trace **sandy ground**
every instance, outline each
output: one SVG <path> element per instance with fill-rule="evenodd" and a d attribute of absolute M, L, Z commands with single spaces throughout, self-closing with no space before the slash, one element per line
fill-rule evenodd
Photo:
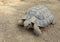
<path fill-rule="evenodd" d="M 60 42 L 60 0 L 48 0 L 50 1 L 46 0 L 26 0 L 18 1 L 20 0 L 16 1 L 16 0 L 15 1 L 11 3 L 11 1 L 9 4 L 9 1 L 5 0 L 2 1 L 0 0 L 1 1 L 0 4 L 0 42 Z M 31 31 L 26 30 L 22 27 L 18 27 L 17 25 L 17 21 L 21 18 L 21 16 L 25 15 L 26 10 L 31 7 L 36 6 L 37 5 L 44 5 L 49 8 L 49 9 L 55 17 L 56 21 L 56 24 L 54 26 L 52 25 L 49 26 L 44 29 L 43 29 L 42 33 L 43 32 L 39 37 L 35 36 Z"/>

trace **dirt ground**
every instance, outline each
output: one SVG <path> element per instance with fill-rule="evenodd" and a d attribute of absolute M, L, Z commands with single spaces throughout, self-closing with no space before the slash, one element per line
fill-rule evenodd
<path fill-rule="evenodd" d="M 0 0 L 0 42 L 60 42 L 60 0 L 20 0 L 22 1 L 17 0 L 13 0 L 13 3 L 12 0 Z M 42 34 L 39 36 L 38 37 L 35 35 L 30 31 L 26 30 L 22 27 L 18 27 L 17 25 L 17 21 L 21 18 L 21 16 L 25 15 L 25 11 L 26 12 L 28 8 L 35 6 L 37 5 L 43 5 L 49 8 L 49 9 L 55 17 L 56 21 L 56 23 L 53 27 L 53 25 L 49 25 L 49 26 L 42 30 Z"/>

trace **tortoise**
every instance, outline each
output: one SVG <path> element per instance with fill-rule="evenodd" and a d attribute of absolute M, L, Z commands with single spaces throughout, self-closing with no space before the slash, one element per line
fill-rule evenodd
<path fill-rule="evenodd" d="M 55 20 L 53 15 L 48 9 L 48 8 L 42 5 L 39 5 L 32 7 L 27 10 L 25 14 L 26 14 L 24 18 L 20 19 L 18 23 L 20 25 L 25 25 L 23 26 L 27 28 L 25 29 L 30 29 L 28 28 L 33 27 L 34 31 L 34 32 L 36 35 L 40 35 L 42 33 L 40 29 L 40 27 L 45 27 L 49 25 L 50 24 L 55 24 Z"/>

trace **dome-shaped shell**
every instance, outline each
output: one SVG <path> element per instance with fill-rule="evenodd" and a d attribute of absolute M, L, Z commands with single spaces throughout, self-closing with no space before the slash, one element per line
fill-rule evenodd
<path fill-rule="evenodd" d="M 37 5 L 39 6 L 33 7 L 28 9 L 26 13 L 27 15 L 26 19 L 27 21 L 32 18 L 35 17 L 36 18 L 35 21 L 32 22 L 34 23 L 42 27 L 43 27 L 51 23 L 52 23 L 52 22 L 54 18 L 54 17 L 48 9 L 48 8 L 42 5 Z M 25 20 L 24 25 L 25 23 L 28 24 Z"/>

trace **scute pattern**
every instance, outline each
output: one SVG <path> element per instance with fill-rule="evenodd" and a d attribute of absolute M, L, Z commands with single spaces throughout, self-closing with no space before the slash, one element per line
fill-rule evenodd
<path fill-rule="evenodd" d="M 27 21 L 29 21 L 29 19 L 31 19 L 34 16 L 36 19 L 35 21 L 33 21 L 33 23 L 38 25 L 42 27 L 44 27 L 51 23 L 54 21 L 54 16 L 51 14 L 51 12 L 48 10 L 48 8 L 42 5 L 39 5 L 35 7 L 29 8 L 26 13 L 27 13 L 26 21 L 24 21 L 24 25 L 26 25 L 27 26 L 27 24 L 29 24 Z M 26 22 L 26 23 L 25 23 Z"/>

